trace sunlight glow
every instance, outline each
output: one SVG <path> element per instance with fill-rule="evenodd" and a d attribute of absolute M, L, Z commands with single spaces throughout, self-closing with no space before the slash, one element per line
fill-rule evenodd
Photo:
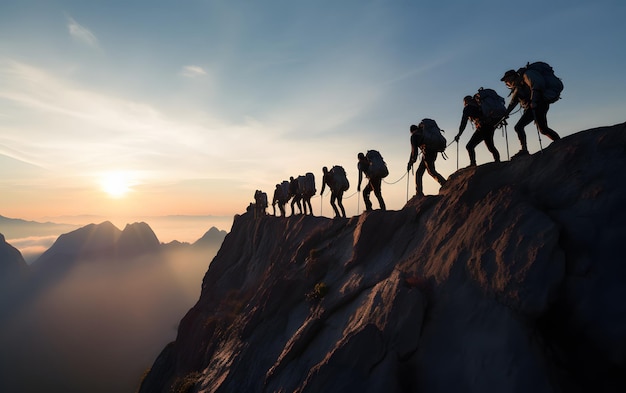
<path fill-rule="evenodd" d="M 100 180 L 100 184 L 103 191 L 113 198 L 120 198 L 126 195 L 131 189 L 131 179 L 129 174 L 125 172 L 110 172 L 103 175 Z"/>

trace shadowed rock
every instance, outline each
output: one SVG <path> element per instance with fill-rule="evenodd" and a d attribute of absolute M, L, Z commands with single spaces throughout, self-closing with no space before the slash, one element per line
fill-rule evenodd
<path fill-rule="evenodd" d="M 626 266 L 623 262 L 626 248 L 626 123 L 577 133 L 550 145 L 545 151 L 511 161 L 464 169 L 452 175 L 438 196 L 411 199 L 401 211 L 374 211 L 345 221 L 309 216 L 252 218 L 249 213 L 236 218 L 231 230 L 205 276 L 200 299 L 181 321 L 176 341 L 165 348 L 142 383 L 141 392 L 191 391 L 216 392 L 605 392 L 626 391 Z"/>

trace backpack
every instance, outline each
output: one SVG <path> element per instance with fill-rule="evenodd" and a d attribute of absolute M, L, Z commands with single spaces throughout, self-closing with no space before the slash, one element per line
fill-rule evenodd
<path fill-rule="evenodd" d="M 261 208 L 267 208 L 268 206 L 268 200 L 267 195 L 266 193 L 261 191 L 262 190 L 256 190 L 255 195 L 255 199 L 254 197 L 257 206 Z"/>
<path fill-rule="evenodd" d="M 387 177 L 389 173 L 387 166 L 384 160 L 379 152 L 375 150 L 368 150 L 365 156 L 370 163 L 370 165 L 367 173 L 370 178 L 374 177 L 383 178 Z"/>
<path fill-rule="evenodd" d="M 314 173 L 308 172 L 303 176 L 299 176 L 298 179 L 299 191 L 303 196 L 310 197 L 316 194 L 315 182 Z"/>
<path fill-rule="evenodd" d="M 494 126 L 498 124 L 506 115 L 506 109 L 504 97 L 499 96 L 495 90 L 481 87 L 474 96 L 475 99 L 481 109 L 483 115 L 482 120 L 488 124 Z"/>
<path fill-rule="evenodd" d="M 555 75 L 552 67 L 547 63 L 539 61 L 540 62 L 528 63 L 525 67 L 518 71 L 521 76 L 527 71 L 530 70 L 537 72 L 544 78 L 545 84 L 545 89 L 543 92 L 544 97 L 550 105 L 561 98 L 560 95 L 564 88 L 562 80 Z"/>
<path fill-rule="evenodd" d="M 333 185 L 332 189 L 334 192 L 347 191 L 349 188 L 349 182 L 345 171 L 343 167 L 337 165 L 332 167 L 330 171 L 332 180 L 332 185 Z"/>
<path fill-rule="evenodd" d="M 442 134 L 443 130 L 440 129 L 435 121 L 431 119 L 425 118 L 420 123 L 418 127 L 421 129 L 421 133 L 423 137 L 423 143 L 426 148 L 434 150 L 438 152 L 443 152 L 447 146 L 447 142 L 445 138 Z"/>
<path fill-rule="evenodd" d="M 280 183 L 280 187 L 279 188 L 280 192 L 279 195 L 279 202 L 284 203 L 288 201 L 290 197 L 289 192 L 289 181 L 285 180 Z"/>

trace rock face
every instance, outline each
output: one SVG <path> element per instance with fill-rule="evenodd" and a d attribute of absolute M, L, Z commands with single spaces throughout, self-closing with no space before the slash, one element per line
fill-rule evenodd
<path fill-rule="evenodd" d="M 285 218 L 268 216 L 255 220 L 249 213 L 236 218 L 232 228 L 204 278 L 201 297 L 180 323 L 177 339 L 164 349 L 142 383 L 140 392 L 538 392 L 626 392 L 626 200 L 626 124 L 580 132 L 550 145 L 545 151 L 511 161 L 464 169 L 453 174 L 437 196 L 411 199 L 401 211 L 374 211 L 348 220 L 303 216 Z"/>

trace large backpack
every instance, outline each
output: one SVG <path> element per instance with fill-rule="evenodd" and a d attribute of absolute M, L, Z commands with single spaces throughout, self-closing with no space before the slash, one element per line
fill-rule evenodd
<path fill-rule="evenodd" d="M 255 195 L 255 201 L 257 206 L 261 208 L 267 208 L 268 206 L 268 200 L 267 195 L 266 193 L 261 191 L 262 190 L 256 190 Z"/>
<path fill-rule="evenodd" d="M 289 192 L 289 181 L 285 180 L 280 183 L 280 188 L 279 186 L 280 193 L 279 198 L 279 202 L 284 203 L 288 201 L 290 197 Z"/>
<path fill-rule="evenodd" d="M 331 168 L 330 172 L 332 180 L 332 188 L 333 192 L 347 191 L 349 188 L 349 182 L 345 171 L 343 167 L 336 165 Z"/>
<path fill-rule="evenodd" d="M 422 130 L 423 139 L 423 143 L 426 148 L 434 150 L 438 152 L 443 152 L 447 146 L 447 142 L 445 138 L 442 134 L 443 130 L 441 130 L 435 121 L 431 119 L 425 118 L 420 123 L 418 127 Z"/>
<path fill-rule="evenodd" d="M 494 126 L 498 124 L 506 115 L 506 111 L 505 100 L 495 90 L 481 87 L 474 96 L 474 97 L 482 112 L 482 121 L 484 121 L 488 124 Z"/>
<path fill-rule="evenodd" d="M 385 178 L 389 174 L 387 166 L 384 160 L 379 152 L 375 150 L 368 150 L 365 156 L 370 163 L 368 171 L 368 177 L 373 178 L 371 177 Z"/>
<path fill-rule="evenodd" d="M 543 94 L 548 103 L 553 103 L 560 99 L 560 95 L 564 88 L 562 80 L 555 75 L 552 67 L 547 63 L 539 61 L 540 62 L 529 63 L 518 72 L 522 75 L 528 70 L 536 71 L 538 73 L 543 77 L 546 85 Z"/>
<path fill-rule="evenodd" d="M 299 176 L 298 178 L 299 190 L 302 196 L 309 197 L 315 195 L 316 191 L 314 173 L 308 172 L 303 176 Z"/>

